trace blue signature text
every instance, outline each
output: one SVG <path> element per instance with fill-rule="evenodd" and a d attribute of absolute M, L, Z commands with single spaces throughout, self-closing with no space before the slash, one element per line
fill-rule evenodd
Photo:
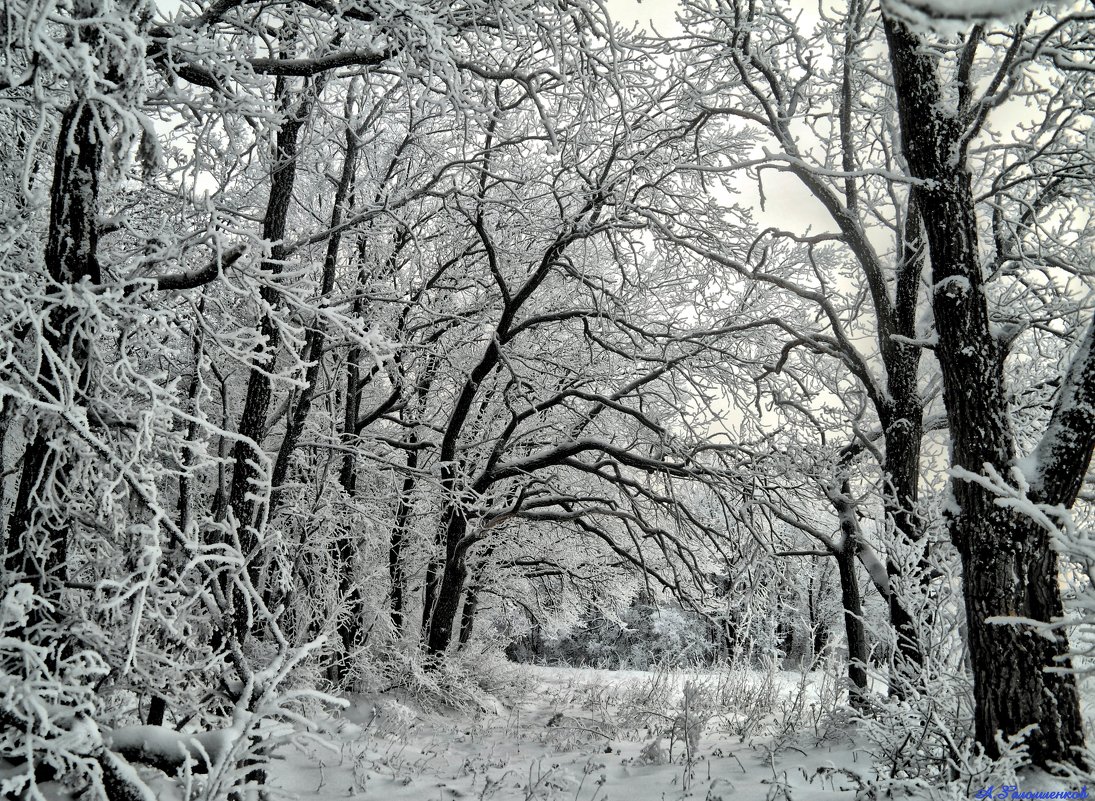
<path fill-rule="evenodd" d="M 978 791 L 973 797 L 979 801 L 1024 801 L 1028 799 L 1088 799 L 1088 794 L 1086 785 L 1079 790 L 1033 791 L 1019 790 L 1017 785 L 1003 785 L 998 787 L 991 785 Z"/>

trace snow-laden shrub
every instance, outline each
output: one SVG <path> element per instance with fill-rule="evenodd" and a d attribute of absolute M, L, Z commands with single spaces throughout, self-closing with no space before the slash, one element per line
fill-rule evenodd
<path fill-rule="evenodd" d="M 623 728 L 636 729 L 644 727 L 654 730 L 662 726 L 666 718 L 666 711 L 672 708 L 679 678 L 679 674 L 666 665 L 658 665 L 641 680 L 626 682 L 618 695 L 616 714 L 617 723 Z"/>
<path fill-rule="evenodd" d="M 282 649 L 268 655 L 264 667 L 250 672 L 242 683 L 230 689 L 235 701 L 204 705 L 189 716 L 201 727 L 186 726 L 180 731 L 167 726 L 138 724 L 132 715 L 105 709 L 107 696 L 97 691 L 113 669 L 101 653 L 83 646 L 69 632 L 57 628 L 54 609 L 23 582 L 7 588 L 0 604 L 0 757 L 0 795 L 41 801 L 56 792 L 42 782 L 62 785 L 89 798 L 148 799 L 155 797 L 134 765 L 141 765 L 145 775 L 159 771 L 182 782 L 185 797 L 198 801 L 214 801 L 265 776 L 263 772 L 276 746 L 305 736 L 316 726 L 303 711 L 342 703 L 310 689 L 294 689 L 288 678 L 308 655 L 308 649 Z"/>
<path fill-rule="evenodd" d="M 58 781 L 89 799 L 152 798 L 135 761 L 211 799 L 260 781 L 258 773 L 285 725 L 306 726 L 299 709 L 306 698 L 331 700 L 296 690 L 294 673 L 316 645 L 314 637 L 299 646 L 289 642 L 246 566 L 233 528 L 212 513 L 214 486 L 198 480 L 216 473 L 215 444 L 226 432 L 192 408 L 187 397 L 208 392 L 198 379 L 206 358 L 171 306 L 116 285 L 99 288 L 85 282 L 57 290 L 38 275 L 0 265 L 0 401 L 13 401 L 23 423 L 20 485 L 34 488 L 19 495 L 7 519 L 5 567 L 0 585 L 0 755 L 4 796 L 21 791 L 27 799 L 42 798 L 37 782 Z M 64 318 L 71 347 L 59 345 L 45 321 Z M 33 365 L 49 362 L 54 389 L 45 393 Z"/>
<path fill-rule="evenodd" d="M 760 669 L 750 667 L 743 658 L 721 668 L 715 676 L 714 694 L 718 705 L 721 724 L 728 732 L 744 740 L 760 732 L 771 723 L 782 706 L 781 696 L 786 688 L 777 668 L 777 661 L 770 657 Z"/>
<path fill-rule="evenodd" d="M 571 629 L 554 640 L 547 640 L 543 645 L 544 660 L 575 666 L 590 666 L 609 669 L 634 669 L 645 670 L 668 664 L 677 667 L 711 663 L 717 658 L 718 649 L 707 619 L 676 604 L 655 603 L 641 596 L 615 618 L 591 610 Z"/>
<path fill-rule="evenodd" d="M 973 703 L 972 680 L 964 662 L 967 657 L 963 638 L 964 615 L 957 555 L 944 537 L 939 521 L 931 516 L 928 536 L 924 543 L 895 544 L 892 556 L 902 567 L 903 582 L 892 586 L 914 618 L 924 663 L 906 672 L 897 694 L 871 696 L 871 704 L 855 716 L 861 736 L 872 756 L 880 787 L 904 790 L 933 787 L 940 788 L 979 775 L 988 770 L 973 739 Z M 893 629 L 880 626 L 877 636 L 890 639 L 891 662 L 875 674 L 880 688 L 896 678 L 903 665 L 894 662 Z"/>
<path fill-rule="evenodd" d="M 99 773 L 96 756 L 102 751 L 101 737 L 94 720 L 98 704 L 93 687 L 110 671 L 101 657 L 93 651 L 70 649 L 42 613 L 51 611 L 43 600 L 35 596 L 29 584 L 22 583 L 7 587 L 0 605 L 0 755 L 4 768 L 0 775 L 0 797 L 41 799 L 43 790 L 38 785 L 38 777 L 61 778 Z M 27 635 L 32 625 L 38 635 L 32 641 Z M 32 623 L 32 615 L 40 619 Z"/>
<path fill-rule="evenodd" d="M 394 692 L 424 709 L 452 709 L 472 714 L 484 711 L 497 711 L 500 702 L 524 694 L 530 688 L 530 680 L 497 655 L 469 652 L 450 654 L 441 659 L 428 655 L 417 646 L 398 644 L 367 650 L 361 657 L 375 678 L 369 692 Z"/>
<path fill-rule="evenodd" d="M 700 739 L 713 717 L 720 712 L 717 679 L 709 675 L 687 676 L 661 664 L 643 680 L 627 682 L 618 697 L 615 714 L 616 723 L 623 729 L 645 728 L 648 741 L 640 754 L 639 761 L 644 764 L 661 764 L 674 760 L 675 754 L 681 756 L 686 765 L 690 765 L 697 755 Z"/>
<path fill-rule="evenodd" d="M 672 757 L 674 745 L 678 743 L 683 747 L 685 763 L 692 764 L 698 753 L 700 739 L 710 720 L 715 713 L 714 698 L 710 681 L 691 679 L 685 681 L 678 706 L 669 731 L 670 743 L 669 752 Z"/>

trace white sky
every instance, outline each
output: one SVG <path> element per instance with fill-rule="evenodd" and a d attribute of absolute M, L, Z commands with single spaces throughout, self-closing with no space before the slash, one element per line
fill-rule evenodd
<path fill-rule="evenodd" d="M 667 35 L 680 33 L 681 29 L 675 18 L 678 6 L 677 0 L 607 0 L 607 8 L 614 19 L 626 25 L 636 23 L 645 28 Z"/>
<path fill-rule="evenodd" d="M 751 207 L 755 218 L 761 228 L 772 226 L 801 233 L 816 233 L 833 229 L 832 220 L 822 206 L 803 188 L 798 180 L 788 174 L 766 169 L 763 174 L 766 208 L 761 210 L 760 198 L 755 182 L 749 181 L 743 176 L 738 188 L 738 201 Z M 627 26 L 635 24 L 663 35 L 676 35 L 684 32 L 675 18 L 679 7 L 678 0 L 606 0 L 608 10 L 615 21 Z M 803 22 L 811 25 L 817 18 L 816 0 L 787 0 L 788 7 L 803 11 Z"/>

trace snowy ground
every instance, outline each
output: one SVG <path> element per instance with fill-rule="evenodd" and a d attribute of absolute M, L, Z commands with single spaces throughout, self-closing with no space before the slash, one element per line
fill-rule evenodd
<path fill-rule="evenodd" d="M 672 801 L 676 799 L 853 799 L 857 788 L 870 781 L 870 764 L 843 726 L 828 726 L 837 691 L 832 678 L 821 673 L 803 675 L 773 671 L 728 671 L 717 673 L 607 671 L 498 664 L 479 711 L 426 712 L 398 692 L 357 698 L 331 729 L 336 752 L 312 744 L 285 749 L 270 782 L 291 797 L 311 799 L 381 799 L 427 801 L 459 799 L 605 801 Z"/>

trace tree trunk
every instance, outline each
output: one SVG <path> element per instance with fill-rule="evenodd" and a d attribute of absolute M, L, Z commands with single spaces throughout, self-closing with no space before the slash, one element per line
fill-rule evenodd
<path fill-rule="evenodd" d="M 154 694 L 151 699 L 147 716 L 145 721 L 146 725 L 154 725 L 158 726 L 163 725 L 167 709 L 167 700 L 158 694 Z"/>
<path fill-rule="evenodd" d="M 858 708 L 864 706 L 867 689 L 866 665 L 868 654 L 867 640 L 863 616 L 862 595 L 859 585 L 857 571 L 857 554 L 860 534 L 854 507 L 851 502 L 849 482 L 845 478 L 838 493 L 827 493 L 837 511 L 841 530 L 841 545 L 833 553 L 837 562 L 848 650 L 849 699 L 852 705 Z"/>
<path fill-rule="evenodd" d="M 862 705 L 867 688 L 866 666 L 868 651 L 866 634 L 863 619 L 862 598 L 856 571 L 857 561 L 853 552 L 842 550 L 836 556 L 839 574 L 845 626 L 848 648 L 848 676 L 850 683 L 849 692 L 851 704 L 858 707 Z"/>
<path fill-rule="evenodd" d="M 436 585 L 436 594 L 425 635 L 427 651 L 435 655 L 443 653 L 451 642 L 467 575 L 465 556 L 467 546 L 466 535 L 467 521 L 462 511 L 450 507 L 444 526 L 446 552 L 444 561 L 440 568 L 440 575 Z"/>
<path fill-rule="evenodd" d="M 405 610 L 406 581 L 402 555 L 412 509 L 412 498 L 416 483 L 414 473 L 418 466 L 418 450 L 410 450 L 407 457 L 407 465 L 408 471 L 404 478 L 397 509 L 395 523 L 392 531 L 389 549 L 390 605 L 391 624 L 395 632 L 402 632 Z M 413 432 L 410 438 L 412 445 L 418 441 Z"/>
<path fill-rule="evenodd" d="M 883 503 L 887 521 L 892 525 L 895 542 L 918 543 L 924 534 L 917 509 L 921 445 L 923 434 L 923 405 L 918 386 L 918 372 L 922 354 L 921 347 L 894 339 L 894 335 L 915 340 L 920 280 L 925 268 L 926 254 L 921 213 L 914 197 L 910 197 L 907 206 L 895 284 L 894 303 L 883 335 L 887 340 L 880 347 L 886 370 L 888 403 L 880 414 L 885 440 Z M 906 686 L 921 674 L 924 658 L 916 623 L 901 597 L 902 569 L 891 556 L 886 565 L 889 582 L 887 600 L 891 625 L 896 636 L 897 649 L 893 659 L 889 687 L 890 697 L 903 698 L 906 694 Z M 927 565 L 922 563 L 920 573 L 922 583 L 927 573 Z M 916 590 L 926 593 L 930 589 L 923 582 Z"/>
<path fill-rule="evenodd" d="M 918 397 L 914 403 L 905 404 L 894 419 L 886 422 L 886 449 L 883 472 L 887 486 L 883 493 L 883 504 L 887 520 L 892 522 L 894 540 L 913 544 L 922 538 L 921 522 L 917 510 L 921 440 L 923 435 L 922 410 Z M 891 697 L 904 698 L 906 684 L 919 676 L 924 660 L 916 622 L 898 592 L 898 585 L 902 578 L 902 569 L 890 556 L 886 565 L 889 582 L 887 598 L 890 621 L 896 636 L 897 645 L 889 688 Z M 927 587 L 922 585 L 919 589 L 927 592 Z M 920 576 L 927 575 L 923 569 Z"/>
<path fill-rule="evenodd" d="M 103 142 L 96 130 L 95 116 L 89 103 L 79 99 L 62 114 L 58 134 L 45 262 L 51 280 L 67 287 L 85 280 L 98 286 L 102 279 L 97 257 L 99 186 Z M 17 494 L 7 533 L 5 568 L 10 573 L 24 576 L 38 594 L 57 601 L 67 572 L 68 528 L 64 520 L 39 515 L 44 481 L 53 483 L 52 494 L 64 491 L 68 471 L 60 451 L 51 447 L 54 426 L 44 417 L 24 454 Z M 77 386 L 76 396 L 86 395 L 90 382 L 87 342 L 76 328 L 76 318 L 59 305 L 50 312 L 49 322 L 42 334 L 44 345 L 71 363 L 75 373 L 67 378 Z M 38 383 L 45 398 L 63 395 L 49 359 L 40 359 Z M 36 522 L 47 542 L 42 560 L 30 534 Z"/>
<path fill-rule="evenodd" d="M 1005 353 L 991 331 L 978 251 L 977 227 L 971 181 L 961 142 L 965 125 L 948 111 L 930 50 L 902 22 L 886 17 L 885 24 L 895 82 L 905 155 L 913 176 L 924 181 L 915 191 L 924 220 L 933 269 L 933 305 L 939 340 L 936 351 L 942 369 L 944 398 L 951 436 L 951 464 L 980 476 L 988 465 L 1008 477 L 1017 450 L 1010 424 L 1004 376 Z M 1075 678 L 1070 674 L 1047 672 L 1047 668 L 1069 669 L 1068 646 L 1065 636 L 1046 637 L 1027 626 L 990 624 L 989 618 L 1017 616 L 1047 622 L 1060 616 L 1062 608 L 1056 560 L 1046 533 L 1032 520 L 1013 509 L 997 506 L 995 495 L 977 482 L 952 478 L 953 503 L 948 520 L 950 534 L 962 558 L 971 661 L 974 667 L 975 736 L 990 756 L 998 756 L 997 734 L 1009 737 L 1032 725 L 1034 731 L 1025 739 L 1034 764 L 1081 761 L 1074 749 L 1084 744 Z"/>
<path fill-rule="evenodd" d="M 820 589 L 824 586 L 818 588 L 819 593 L 815 595 L 815 583 L 812 575 L 807 593 L 807 603 L 808 621 L 811 633 L 811 670 L 817 670 L 823 656 L 828 639 L 828 628 L 820 617 Z"/>
<path fill-rule="evenodd" d="M 812 653 L 811 670 L 816 670 L 819 666 L 824 655 L 828 639 L 828 630 L 824 623 L 818 622 L 813 625 L 812 632 Z"/>
<path fill-rule="evenodd" d="M 6 507 L 6 495 L 7 477 L 3 475 L 5 471 L 7 438 L 11 423 L 14 416 L 15 406 L 14 401 L 11 396 L 6 395 L 0 402 L 0 541 L 5 541 L 6 520 L 2 512 Z"/>
<path fill-rule="evenodd" d="M 459 647 L 464 647 L 469 641 L 473 633 L 475 617 L 478 610 L 479 588 L 477 584 L 471 583 L 466 592 L 462 611 L 458 641 Z"/>
<path fill-rule="evenodd" d="M 427 652 L 437 655 L 446 651 L 452 639 L 453 630 L 460 607 L 460 601 L 466 577 L 466 568 L 461 557 L 455 557 L 446 560 L 442 570 L 427 636 Z"/>
<path fill-rule="evenodd" d="M 275 514 L 284 496 L 283 484 L 288 473 L 291 457 L 298 444 L 315 396 L 315 388 L 323 358 L 323 352 L 326 341 L 326 323 L 318 314 L 307 334 L 304 349 L 310 362 L 305 372 L 304 386 L 296 403 L 289 415 L 285 433 L 273 468 L 272 479 L 271 516 Z M 339 183 L 336 189 L 330 220 L 330 229 L 337 230 L 341 223 L 356 169 L 358 146 L 358 139 L 349 122 L 354 102 L 352 92 L 346 102 L 347 127 L 344 158 Z M 320 303 L 325 303 L 333 290 L 342 233 L 336 230 L 328 239 L 321 280 Z"/>
<path fill-rule="evenodd" d="M 280 329 L 272 314 L 280 305 L 280 297 L 276 287 L 264 286 L 259 293 L 267 309 L 262 315 L 259 328 L 261 346 L 255 357 L 256 366 L 251 369 L 238 431 L 240 436 L 232 450 L 233 468 L 228 503 L 235 519 L 236 532 L 251 582 L 258 589 L 261 563 L 256 558 L 266 515 L 262 499 L 266 497 L 268 489 L 261 480 L 260 465 L 265 458 L 261 451 L 271 397 L 271 375 L 281 340 Z M 276 93 L 286 118 L 276 136 L 275 160 L 264 221 L 263 238 L 272 244 L 270 258 L 262 262 L 261 270 L 275 277 L 281 273 L 285 256 L 284 238 L 295 178 L 299 134 L 310 108 L 310 99 L 303 100 L 296 108 L 292 108 L 284 79 L 279 78 Z M 234 599 L 234 624 L 237 636 L 245 636 L 250 626 L 243 598 Z"/>

